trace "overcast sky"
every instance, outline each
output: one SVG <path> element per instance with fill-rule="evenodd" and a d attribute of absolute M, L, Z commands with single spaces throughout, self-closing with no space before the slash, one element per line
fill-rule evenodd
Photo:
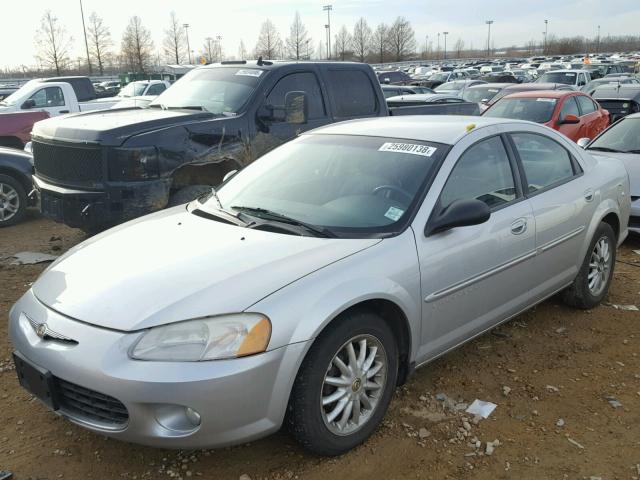
<path fill-rule="evenodd" d="M 249 51 L 253 51 L 262 21 L 268 17 L 275 23 L 283 39 L 287 36 L 295 11 L 299 11 L 303 21 L 313 39 L 314 50 L 325 35 L 326 12 L 322 11 L 322 4 L 333 2 L 331 22 L 333 33 L 344 23 L 350 30 L 359 17 L 364 17 L 372 27 L 381 22 L 392 22 L 396 16 L 406 16 L 413 25 L 419 45 L 424 48 L 425 36 L 435 40 L 438 32 L 449 31 L 448 45 L 452 46 L 458 38 L 477 48 L 486 48 L 486 19 L 493 19 L 492 34 L 496 47 L 522 45 L 531 40 L 541 41 L 545 18 L 549 20 L 549 34 L 595 36 L 600 23 L 602 35 L 640 34 L 640 0 L 422 0 L 224 0 L 83 0 L 85 19 L 94 11 L 103 17 L 112 34 L 114 49 L 118 48 L 123 31 L 129 17 L 137 14 L 152 32 L 157 51 L 161 51 L 164 32 L 169 22 L 169 13 L 174 9 L 182 23 L 190 23 L 189 37 L 192 50 L 199 51 L 206 37 L 221 35 L 225 55 L 236 55 L 241 38 Z M 73 40 L 74 58 L 85 54 L 78 0 L 3 0 L 4 10 L 0 32 L 0 66 L 33 65 L 35 52 L 34 37 L 44 11 L 50 8 L 65 26 Z"/>

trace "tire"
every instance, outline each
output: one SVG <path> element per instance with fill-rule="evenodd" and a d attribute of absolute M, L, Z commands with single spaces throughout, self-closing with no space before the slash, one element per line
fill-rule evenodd
<path fill-rule="evenodd" d="M 345 315 L 319 335 L 305 357 L 296 378 L 289 401 L 286 424 L 293 437 L 307 449 L 319 454 L 332 456 L 344 453 L 368 439 L 380 424 L 389 406 L 396 384 L 398 372 L 398 347 L 392 331 L 382 318 L 368 311 L 356 311 Z M 368 373 L 361 367 L 356 375 L 347 378 L 333 361 L 336 356 L 344 360 L 342 367 L 348 369 L 353 363 L 348 360 L 348 345 L 353 345 L 353 359 L 358 367 L 370 363 Z M 366 343 L 364 363 L 359 355 L 363 339 Z M 326 378 L 342 383 L 341 387 L 325 383 Z M 322 400 L 332 396 L 336 399 L 323 406 Z M 359 421 L 355 422 L 355 408 L 360 412 Z M 347 420 L 344 427 L 340 427 L 340 422 L 346 416 Z M 374 358 L 372 346 L 378 347 Z M 338 410 L 338 405 L 343 402 L 343 410 Z M 335 418 L 331 418 L 335 410 L 339 412 Z M 372 384 L 381 388 L 371 389 Z"/>
<path fill-rule="evenodd" d="M 615 233 L 610 225 L 604 222 L 599 224 L 589 246 L 581 267 L 572 285 L 563 292 L 563 301 L 570 306 L 582 309 L 591 309 L 601 303 L 608 293 L 615 265 L 617 241 Z M 600 283 L 591 287 L 590 282 L 596 277 L 600 279 Z M 605 255 L 601 254 L 605 245 L 608 250 Z"/>
<path fill-rule="evenodd" d="M 0 174 L 0 227 L 7 227 L 16 224 L 21 221 L 25 214 L 27 206 L 27 195 L 23 186 L 19 180 L 9 175 L 4 174 Z"/>
<path fill-rule="evenodd" d="M 191 185 L 182 188 L 178 190 L 170 196 L 167 207 L 171 207 L 187 203 L 197 198 L 203 194 L 211 191 L 212 186 L 202 185 Z"/>

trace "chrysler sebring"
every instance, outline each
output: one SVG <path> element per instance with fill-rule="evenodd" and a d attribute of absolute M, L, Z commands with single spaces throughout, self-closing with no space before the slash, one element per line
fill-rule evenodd
<path fill-rule="evenodd" d="M 367 119 L 332 125 L 307 133 L 267 154 L 197 200 L 123 224 L 82 243 L 54 262 L 10 311 L 10 333 L 15 349 L 14 358 L 21 385 L 55 412 L 88 429 L 123 440 L 164 447 L 193 448 L 223 446 L 256 439 L 286 426 L 305 447 L 325 455 L 337 455 L 368 439 L 383 419 L 393 392 L 417 368 L 560 291 L 566 302 L 578 308 L 594 308 L 608 293 L 618 245 L 626 238 L 630 207 L 629 182 L 624 166 L 616 159 L 597 160 L 562 135 L 536 123 L 504 119 L 438 116 Z"/>

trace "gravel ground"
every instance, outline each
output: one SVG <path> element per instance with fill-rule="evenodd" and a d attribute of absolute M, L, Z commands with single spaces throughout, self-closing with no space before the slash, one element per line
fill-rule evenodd
<path fill-rule="evenodd" d="M 132 445 L 98 436 L 57 417 L 19 387 L 10 359 L 12 348 L 8 340 L 6 321 L 0 323 L 0 469 L 12 470 L 15 479 L 136 479 L 193 478 L 246 480 L 269 479 L 383 478 L 388 479 L 640 479 L 640 312 L 620 310 L 611 305 L 640 305 L 640 267 L 640 238 L 629 238 L 620 250 L 612 289 L 607 304 L 589 311 L 570 310 L 554 298 L 417 371 L 407 384 L 397 391 L 383 425 L 368 443 L 339 458 L 322 458 L 304 452 L 285 432 L 247 445 L 212 451 L 170 451 Z M 30 214 L 23 224 L 0 231 L 0 316 L 6 320 L 9 309 L 47 265 L 9 266 L 6 256 L 25 250 L 59 254 L 85 238 L 80 232 Z M 477 398 L 499 405 L 487 420 L 478 420 L 460 409 Z"/>

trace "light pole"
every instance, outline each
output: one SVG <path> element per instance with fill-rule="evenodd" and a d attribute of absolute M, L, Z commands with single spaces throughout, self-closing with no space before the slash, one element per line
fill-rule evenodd
<path fill-rule="evenodd" d="M 544 21 L 545 25 L 544 38 L 544 44 L 543 53 L 546 54 L 547 52 L 547 44 L 548 26 L 548 21 L 546 18 Z"/>
<path fill-rule="evenodd" d="M 217 57 L 219 58 L 219 62 L 222 62 L 222 53 L 221 44 L 222 36 L 218 35 L 216 36 L 217 44 Z"/>
<path fill-rule="evenodd" d="M 439 31 L 437 35 L 438 36 L 437 43 L 437 58 L 439 61 L 440 57 L 440 37 L 441 33 Z"/>
<path fill-rule="evenodd" d="M 191 51 L 190 47 L 189 40 L 188 32 L 189 24 L 186 23 L 182 25 L 185 29 L 187 45 L 188 53 L 189 64 L 192 64 Z"/>
<path fill-rule="evenodd" d="M 599 25 L 596 27 L 598 28 L 597 45 L 597 49 L 596 53 L 600 54 L 600 34 L 601 26 Z"/>
<path fill-rule="evenodd" d="M 89 51 L 88 46 L 87 36 L 83 11 L 82 0 L 80 0 L 80 6 L 83 29 L 86 51 L 88 66 L 89 74 L 93 73 L 92 72 L 92 67 L 90 59 Z"/>
<path fill-rule="evenodd" d="M 330 58 L 329 39 L 329 25 L 327 24 L 325 24 L 325 28 L 326 46 L 326 50 L 327 60 L 331 59 Z"/>
<path fill-rule="evenodd" d="M 444 39 L 444 60 L 446 60 L 447 56 L 447 35 L 450 33 L 446 31 L 444 33 L 443 31 Z"/>
<path fill-rule="evenodd" d="M 206 37 L 205 39 L 207 47 L 207 56 L 208 56 L 207 60 L 209 63 L 213 63 L 213 58 L 212 45 L 213 39 L 210 37 Z"/>
<path fill-rule="evenodd" d="M 491 29 L 491 25 L 495 22 L 492 20 L 488 20 L 485 22 L 488 26 L 488 31 L 487 50 L 487 57 L 489 57 L 491 56 L 490 51 L 490 45 Z"/>
<path fill-rule="evenodd" d="M 429 58 L 428 57 L 429 49 L 428 39 L 429 37 L 427 34 L 425 37 L 425 59 Z"/>
<path fill-rule="evenodd" d="M 327 58 L 330 59 L 331 48 L 330 27 L 330 13 L 332 10 L 332 5 L 328 4 L 330 5 L 324 5 L 322 10 L 327 12 L 327 18 L 328 20 L 326 26 L 325 24 L 327 31 L 327 49 L 328 53 Z"/>

